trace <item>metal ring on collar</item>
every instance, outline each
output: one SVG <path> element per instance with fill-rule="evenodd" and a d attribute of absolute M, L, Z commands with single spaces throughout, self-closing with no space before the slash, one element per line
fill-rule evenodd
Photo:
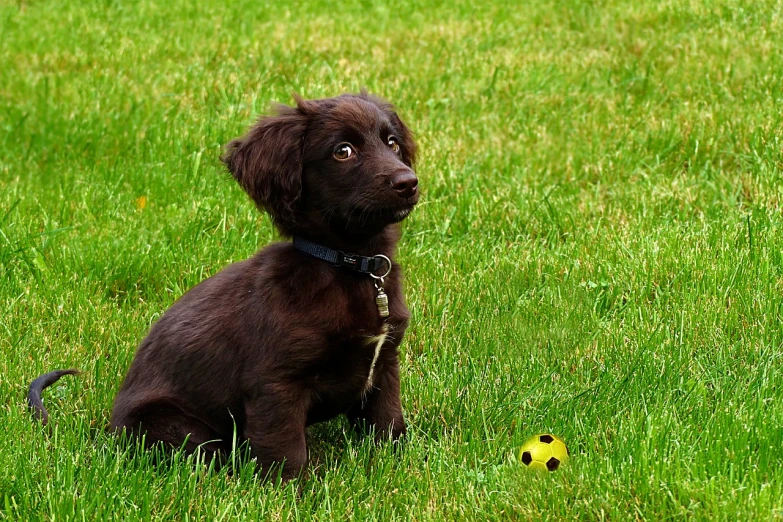
<path fill-rule="evenodd" d="M 373 278 L 382 280 L 384 278 L 388 276 L 392 269 L 392 265 L 391 261 L 387 256 L 380 254 L 373 256 L 373 258 L 383 260 L 387 264 L 388 268 L 384 274 L 380 276 L 378 276 L 371 272 L 369 275 Z"/>

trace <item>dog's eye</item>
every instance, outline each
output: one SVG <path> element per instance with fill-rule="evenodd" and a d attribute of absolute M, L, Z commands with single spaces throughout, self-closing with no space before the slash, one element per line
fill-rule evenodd
<path fill-rule="evenodd" d="M 400 152 L 400 146 L 398 142 L 396 137 L 392 136 L 389 136 L 387 143 L 388 145 L 395 154 L 399 154 Z"/>
<path fill-rule="evenodd" d="M 333 153 L 334 158 L 341 161 L 349 159 L 355 152 L 353 148 L 350 144 L 346 143 L 340 143 L 335 149 Z"/>

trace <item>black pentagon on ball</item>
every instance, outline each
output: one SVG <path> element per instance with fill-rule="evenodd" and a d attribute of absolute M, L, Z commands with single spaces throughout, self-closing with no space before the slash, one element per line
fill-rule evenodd
<path fill-rule="evenodd" d="M 522 455 L 522 461 L 525 465 L 529 465 L 532 461 L 532 457 L 529 451 L 525 451 Z"/>
<path fill-rule="evenodd" d="M 552 443 L 554 440 L 552 436 L 547 434 L 543 435 L 542 434 L 539 438 L 540 442 L 548 444 Z"/>
<path fill-rule="evenodd" d="M 554 471 L 559 468 L 560 462 L 557 458 L 553 457 L 547 461 L 546 466 L 549 471 Z"/>

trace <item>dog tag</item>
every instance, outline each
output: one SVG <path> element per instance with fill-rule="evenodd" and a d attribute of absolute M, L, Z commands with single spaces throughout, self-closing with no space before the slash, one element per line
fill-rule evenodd
<path fill-rule="evenodd" d="M 382 318 L 385 318 L 389 316 L 388 298 L 384 291 L 383 287 L 378 287 L 378 294 L 376 297 L 376 304 L 378 308 L 379 313 Z"/>

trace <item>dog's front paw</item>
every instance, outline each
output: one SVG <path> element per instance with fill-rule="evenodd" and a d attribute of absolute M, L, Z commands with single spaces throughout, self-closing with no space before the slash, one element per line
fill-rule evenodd
<path fill-rule="evenodd" d="M 390 431 L 392 440 L 396 441 L 405 436 L 407 432 L 407 427 L 405 421 L 401 418 L 393 423 L 390 427 Z"/>

